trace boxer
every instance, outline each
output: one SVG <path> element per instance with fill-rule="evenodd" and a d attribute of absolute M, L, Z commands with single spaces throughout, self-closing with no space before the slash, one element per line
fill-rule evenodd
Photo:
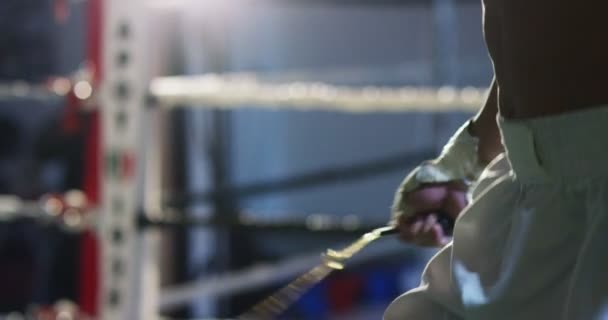
<path fill-rule="evenodd" d="M 608 26 L 603 22 L 608 8 L 608 1 L 540 0 L 483 0 L 484 35 L 493 64 L 495 76 L 486 102 L 479 113 L 459 129 L 437 158 L 423 163 L 407 176 L 397 191 L 392 209 L 392 223 L 399 228 L 401 240 L 421 245 L 442 247 L 430 261 L 423 273 L 420 286 L 398 297 L 385 311 L 384 320 L 526 320 L 530 319 L 589 320 L 608 319 L 608 253 L 604 247 L 608 244 L 608 106 Z M 438 221 L 443 214 L 455 220 L 453 236 L 449 237 Z"/>

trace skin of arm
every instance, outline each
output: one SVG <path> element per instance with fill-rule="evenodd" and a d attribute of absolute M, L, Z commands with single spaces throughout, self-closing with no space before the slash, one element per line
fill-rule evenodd
<path fill-rule="evenodd" d="M 544 0 L 483 0 L 484 36 L 493 64 L 498 86 L 498 97 L 500 114 L 507 119 L 521 119 L 541 117 L 608 105 L 608 100 L 608 58 L 608 47 L 606 21 L 605 17 L 608 10 L 608 1 Z"/>
<path fill-rule="evenodd" d="M 486 103 L 476 115 L 468 128 L 471 134 L 479 139 L 478 154 L 478 158 L 481 163 L 487 164 L 495 158 L 499 154 L 503 152 L 503 148 L 496 118 L 498 113 L 498 88 L 495 78 L 492 82 Z"/>

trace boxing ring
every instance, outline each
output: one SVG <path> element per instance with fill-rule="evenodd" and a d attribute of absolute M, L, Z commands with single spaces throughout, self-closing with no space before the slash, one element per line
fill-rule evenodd
<path fill-rule="evenodd" d="M 153 228 L 137 228 L 138 215 L 143 215 L 148 220 L 160 219 L 164 206 L 162 202 L 161 163 L 163 151 L 157 143 L 163 135 L 155 124 L 162 110 L 180 107 L 208 108 L 216 110 L 247 107 L 270 108 L 274 110 L 329 110 L 343 112 L 396 112 L 474 110 L 480 106 L 485 95 L 485 88 L 425 88 L 347 87 L 307 81 L 279 82 L 270 80 L 262 74 L 212 74 L 197 76 L 181 76 L 150 79 L 146 74 L 147 48 L 145 13 L 142 1 L 123 2 L 115 0 L 108 2 L 106 13 L 104 60 L 106 68 L 100 96 L 102 108 L 105 173 L 103 181 L 104 198 L 101 210 L 102 268 L 101 319 L 153 319 L 158 316 L 159 307 L 168 307 L 184 303 L 199 295 L 215 295 L 268 283 L 287 280 L 310 268 L 319 258 L 318 253 L 293 258 L 275 265 L 259 266 L 240 273 L 202 279 L 190 284 L 161 291 L 159 286 L 158 253 L 160 231 Z M 129 56 L 131 63 L 116 64 L 122 54 Z"/>
<path fill-rule="evenodd" d="M 401 168 L 405 162 L 413 164 L 420 159 L 432 156 L 432 150 L 418 157 L 407 154 L 378 160 L 374 163 L 327 169 L 320 173 L 289 177 L 282 180 L 235 187 L 230 190 L 217 190 L 204 194 L 184 195 L 164 194 L 162 188 L 162 151 L 159 144 L 164 133 L 154 123 L 160 111 L 188 107 L 218 110 L 249 107 L 266 108 L 270 110 L 328 110 L 336 112 L 361 113 L 370 112 L 473 111 L 482 103 L 485 96 L 485 88 L 360 87 L 331 85 L 327 83 L 299 81 L 293 82 L 269 81 L 267 74 L 212 74 L 185 77 L 167 77 L 151 79 L 149 87 L 142 86 L 138 96 L 110 94 L 89 97 L 99 99 L 104 120 L 104 201 L 97 213 L 91 211 L 78 194 L 66 195 L 64 203 L 52 197 L 36 202 L 25 202 L 13 197 L 0 198 L 0 216 L 6 220 L 25 216 L 36 220 L 59 224 L 70 232 L 94 231 L 101 240 L 102 286 L 100 319 L 162 319 L 159 312 L 186 304 L 196 298 L 222 296 L 289 281 L 320 262 L 320 252 L 297 255 L 273 264 L 258 264 L 241 271 L 206 276 L 187 284 L 161 289 L 159 281 L 159 238 L 165 227 L 189 228 L 223 226 L 264 230 L 303 230 L 313 232 L 343 232 L 355 236 L 382 225 L 352 216 L 336 219 L 330 214 L 310 215 L 305 221 L 256 218 L 255 213 L 241 212 L 237 219 L 223 221 L 186 218 L 174 209 L 192 202 L 211 202 L 226 193 L 239 198 L 327 183 L 339 179 L 355 179 Z M 353 264 L 369 261 L 400 252 L 400 247 L 371 248 L 355 258 Z M 124 108 L 125 96 L 134 100 L 130 108 Z M 41 96 L 45 89 L 36 88 L 36 93 Z"/>
<path fill-rule="evenodd" d="M 146 0 L 127 1 L 109 0 L 104 2 L 101 82 L 94 92 L 83 95 L 83 100 L 89 100 L 99 107 L 102 127 L 101 174 L 102 201 L 99 208 L 86 208 L 99 214 L 94 214 L 65 210 L 57 212 L 47 199 L 40 202 L 24 202 L 17 199 L 0 199 L 1 218 L 12 219 L 11 212 L 27 212 L 32 218 L 51 220 L 74 232 L 93 229 L 100 241 L 100 269 L 99 319 L 162 319 L 160 311 L 188 303 L 195 298 L 220 296 L 290 280 L 318 263 L 320 252 L 298 255 L 273 264 L 262 264 L 240 271 L 204 277 L 187 284 L 161 289 L 159 261 L 161 235 L 164 227 L 175 226 L 185 228 L 221 226 L 261 229 L 286 229 L 359 234 L 381 225 L 360 220 L 355 216 L 336 219 L 328 215 L 311 216 L 305 221 L 279 221 L 254 218 L 255 214 L 241 213 L 235 220 L 186 219 L 183 214 L 170 209 L 191 202 L 212 202 L 224 193 L 239 196 L 262 194 L 347 178 L 356 178 L 402 167 L 404 163 L 415 163 L 419 157 L 401 155 L 347 168 L 333 168 L 321 173 L 294 177 L 261 185 L 237 186 L 230 190 L 215 190 L 205 194 L 193 195 L 165 194 L 163 188 L 163 162 L 165 152 L 160 143 L 166 134 L 161 118 L 164 111 L 176 108 L 202 108 L 212 110 L 251 108 L 273 110 L 326 111 L 349 113 L 383 112 L 388 113 L 421 112 L 476 111 L 485 100 L 486 88 L 445 86 L 439 87 L 397 87 L 336 85 L 310 79 L 306 73 L 275 74 L 253 73 L 211 74 L 191 76 L 151 77 L 148 70 L 150 60 L 149 43 L 153 40 L 147 32 Z M 39 99 L 55 99 L 65 94 L 62 83 L 57 83 L 50 95 L 46 87 L 14 84 L 0 88 L 0 95 L 29 96 Z M 352 263 L 372 260 L 396 252 L 399 248 L 384 248 L 362 252 Z"/>
<path fill-rule="evenodd" d="M 485 93 L 485 89 L 475 88 L 456 89 L 452 88 L 390 88 L 372 87 L 364 88 L 331 86 L 327 84 L 302 82 L 292 83 L 266 83 L 260 80 L 253 74 L 245 75 L 205 75 L 197 77 L 175 77 L 152 79 L 149 95 L 146 99 L 150 104 L 141 108 L 143 113 L 150 113 L 180 106 L 195 105 L 199 108 L 219 109 L 230 108 L 240 108 L 244 105 L 260 108 L 306 110 L 330 110 L 342 112 L 409 112 L 433 109 L 437 111 L 456 110 L 472 111 L 482 103 Z M 140 297 L 148 297 L 139 301 L 145 310 L 155 310 L 155 306 L 168 307 L 184 303 L 197 296 L 206 295 L 220 295 L 291 278 L 308 269 L 319 260 L 319 253 L 292 258 L 271 266 L 259 266 L 240 273 L 201 279 L 192 284 L 170 289 L 164 292 L 158 291 L 158 286 L 153 279 L 158 271 L 149 269 L 157 265 L 155 251 L 158 233 L 154 230 L 132 229 L 133 234 L 139 234 L 131 246 L 144 248 L 137 263 L 147 272 L 140 286 L 124 289 L 125 294 L 131 290 L 143 293 Z M 162 220 L 162 214 L 156 214 L 161 206 L 157 201 L 163 198 L 154 195 L 159 193 L 157 189 L 150 188 L 151 182 L 143 183 L 150 191 L 143 195 L 148 205 L 143 214 L 149 214 L 148 221 Z M 150 181 L 159 175 L 157 158 L 147 154 L 138 158 L 151 162 L 143 166 L 149 170 L 140 179 Z M 152 134 L 143 135 L 148 138 L 143 145 L 154 151 Z M 106 248 L 118 250 L 116 243 L 109 239 L 104 241 Z M 120 225 L 124 228 L 130 225 L 126 222 L 108 221 L 103 225 Z M 129 223 L 138 220 L 133 215 Z M 114 213 L 108 212 L 103 216 L 112 216 Z M 110 298 L 114 295 L 110 288 Z M 107 307 L 109 312 L 115 308 Z M 360 227 L 355 230 L 366 230 Z M 124 191 L 119 194 L 124 197 Z"/>

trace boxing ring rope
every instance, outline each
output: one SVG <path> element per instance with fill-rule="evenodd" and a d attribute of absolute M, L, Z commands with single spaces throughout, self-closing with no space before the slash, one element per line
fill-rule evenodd
<path fill-rule="evenodd" d="M 166 310 L 188 303 L 196 298 L 223 296 L 233 293 L 237 293 L 269 285 L 280 283 L 298 275 L 306 271 L 319 262 L 319 253 L 313 253 L 289 258 L 274 264 L 265 264 L 254 266 L 242 271 L 231 272 L 214 276 L 209 276 L 201 278 L 187 284 L 161 290 L 160 303 L 160 310 Z"/>
<path fill-rule="evenodd" d="M 73 95 L 77 99 L 83 101 L 93 100 L 94 89 L 91 80 L 91 71 L 85 67 L 72 71 L 70 74 L 49 76 L 45 80 L 37 82 L 20 81 L 0 82 L 0 102 L 11 102 L 24 100 L 42 102 L 57 102 L 65 100 L 69 95 Z M 85 103 L 83 106 L 88 107 Z"/>
<path fill-rule="evenodd" d="M 31 100 L 45 102 L 52 102 L 61 101 L 70 90 L 70 82 L 58 82 L 53 86 L 50 87 L 44 84 L 35 84 L 22 81 L 15 81 L 17 82 L 4 83 L 0 83 L 0 102 L 20 100 Z"/>
<path fill-rule="evenodd" d="M 415 153 L 407 152 L 388 156 L 372 160 L 368 162 L 318 169 L 313 172 L 264 181 L 253 182 L 236 186 L 227 186 L 219 189 L 196 193 L 189 193 L 173 194 L 169 192 L 163 192 L 163 206 L 179 208 L 196 203 L 211 202 L 226 195 L 242 199 L 259 195 L 266 195 L 272 193 L 292 191 L 332 183 L 349 181 L 397 171 L 405 169 L 433 156 L 436 152 L 430 149 Z"/>
<path fill-rule="evenodd" d="M 363 87 L 349 86 L 338 86 L 320 82 L 303 82 L 279 83 L 267 80 L 263 76 L 250 73 L 240 74 L 211 74 L 196 76 L 161 77 L 152 80 L 149 88 L 149 92 L 152 103 L 168 108 L 178 107 L 186 105 L 201 108 L 230 109 L 252 106 L 277 110 L 326 111 L 335 111 L 357 113 L 380 112 L 417 112 L 476 111 L 483 102 L 486 94 L 486 88 L 465 87 L 459 88 L 448 86 L 438 88 L 426 87 L 390 87 L 368 86 Z"/>
<path fill-rule="evenodd" d="M 95 209 L 73 206 L 70 207 L 60 202 L 57 198 L 51 197 L 44 197 L 40 201 L 24 200 L 12 195 L 0 195 L 0 222 L 4 223 L 21 219 L 26 219 L 44 223 L 50 225 L 58 226 L 63 230 L 67 232 L 80 232 L 84 230 L 92 229 L 96 228 L 98 222 L 95 218 Z"/>
<path fill-rule="evenodd" d="M 267 232 L 284 231 L 321 234 L 327 234 L 356 235 L 383 225 L 385 221 L 360 219 L 358 214 L 350 214 L 340 217 L 331 214 L 323 213 L 302 214 L 293 212 L 280 214 L 281 218 L 277 218 L 262 212 L 252 212 L 241 209 L 235 219 L 192 218 L 184 217 L 184 213 L 174 210 L 168 210 L 161 213 L 143 214 L 139 215 L 138 225 L 139 229 L 154 228 L 193 228 L 224 227 L 238 229 L 245 231 Z M 101 221 L 92 208 L 84 208 L 69 207 L 57 203 L 55 198 L 44 198 L 39 201 L 23 200 L 16 196 L 0 195 L 0 222 L 4 223 L 24 219 L 60 227 L 68 232 L 81 232 L 85 230 L 99 230 Z M 195 216 L 215 216 L 208 212 L 199 212 Z M 289 218 L 294 216 L 299 218 Z"/>
<path fill-rule="evenodd" d="M 160 310 L 167 310 L 187 303 L 195 298 L 227 295 L 246 291 L 268 285 L 279 284 L 303 273 L 321 261 L 319 252 L 294 256 L 272 264 L 258 264 L 242 271 L 230 272 L 218 275 L 204 277 L 187 284 L 167 288 L 161 291 L 160 302 Z M 356 265 L 376 260 L 383 257 L 403 255 L 407 249 L 403 249 L 403 244 L 385 242 L 364 251 L 350 261 L 348 265 Z"/>

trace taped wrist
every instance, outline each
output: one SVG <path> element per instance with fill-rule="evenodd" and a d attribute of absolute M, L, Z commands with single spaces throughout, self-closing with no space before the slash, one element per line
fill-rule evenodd
<path fill-rule="evenodd" d="M 393 205 L 393 217 L 403 214 L 408 214 L 407 205 L 403 200 L 404 195 L 417 189 L 423 184 L 440 183 L 444 183 L 452 181 L 461 181 L 469 185 L 477 179 L 483 170 L 483 167 L 478 159 L 478 151 L 479 139 L 471 135 L 469 128 L 471 121 L 469 120 L 457 130 L 444 147 L 439 157 L 433 160 L 424 162 L 416 168 L 406 177 L 397 191 Z"/>
<path fill-rule="evenodd" d="M 478 159 L 478 151 L 479 139 L 471 135 L 469 128 L 471 121 L 469 120 L 457 130 L 444 147 L 439 157 L 433 160 L 425 162 L 420 165 L 415 178 L 420 183 L 439 183 L 460 180 L 469 183 L 473 182 L 478 178 L 482 171 L 483 167 Z"/>

